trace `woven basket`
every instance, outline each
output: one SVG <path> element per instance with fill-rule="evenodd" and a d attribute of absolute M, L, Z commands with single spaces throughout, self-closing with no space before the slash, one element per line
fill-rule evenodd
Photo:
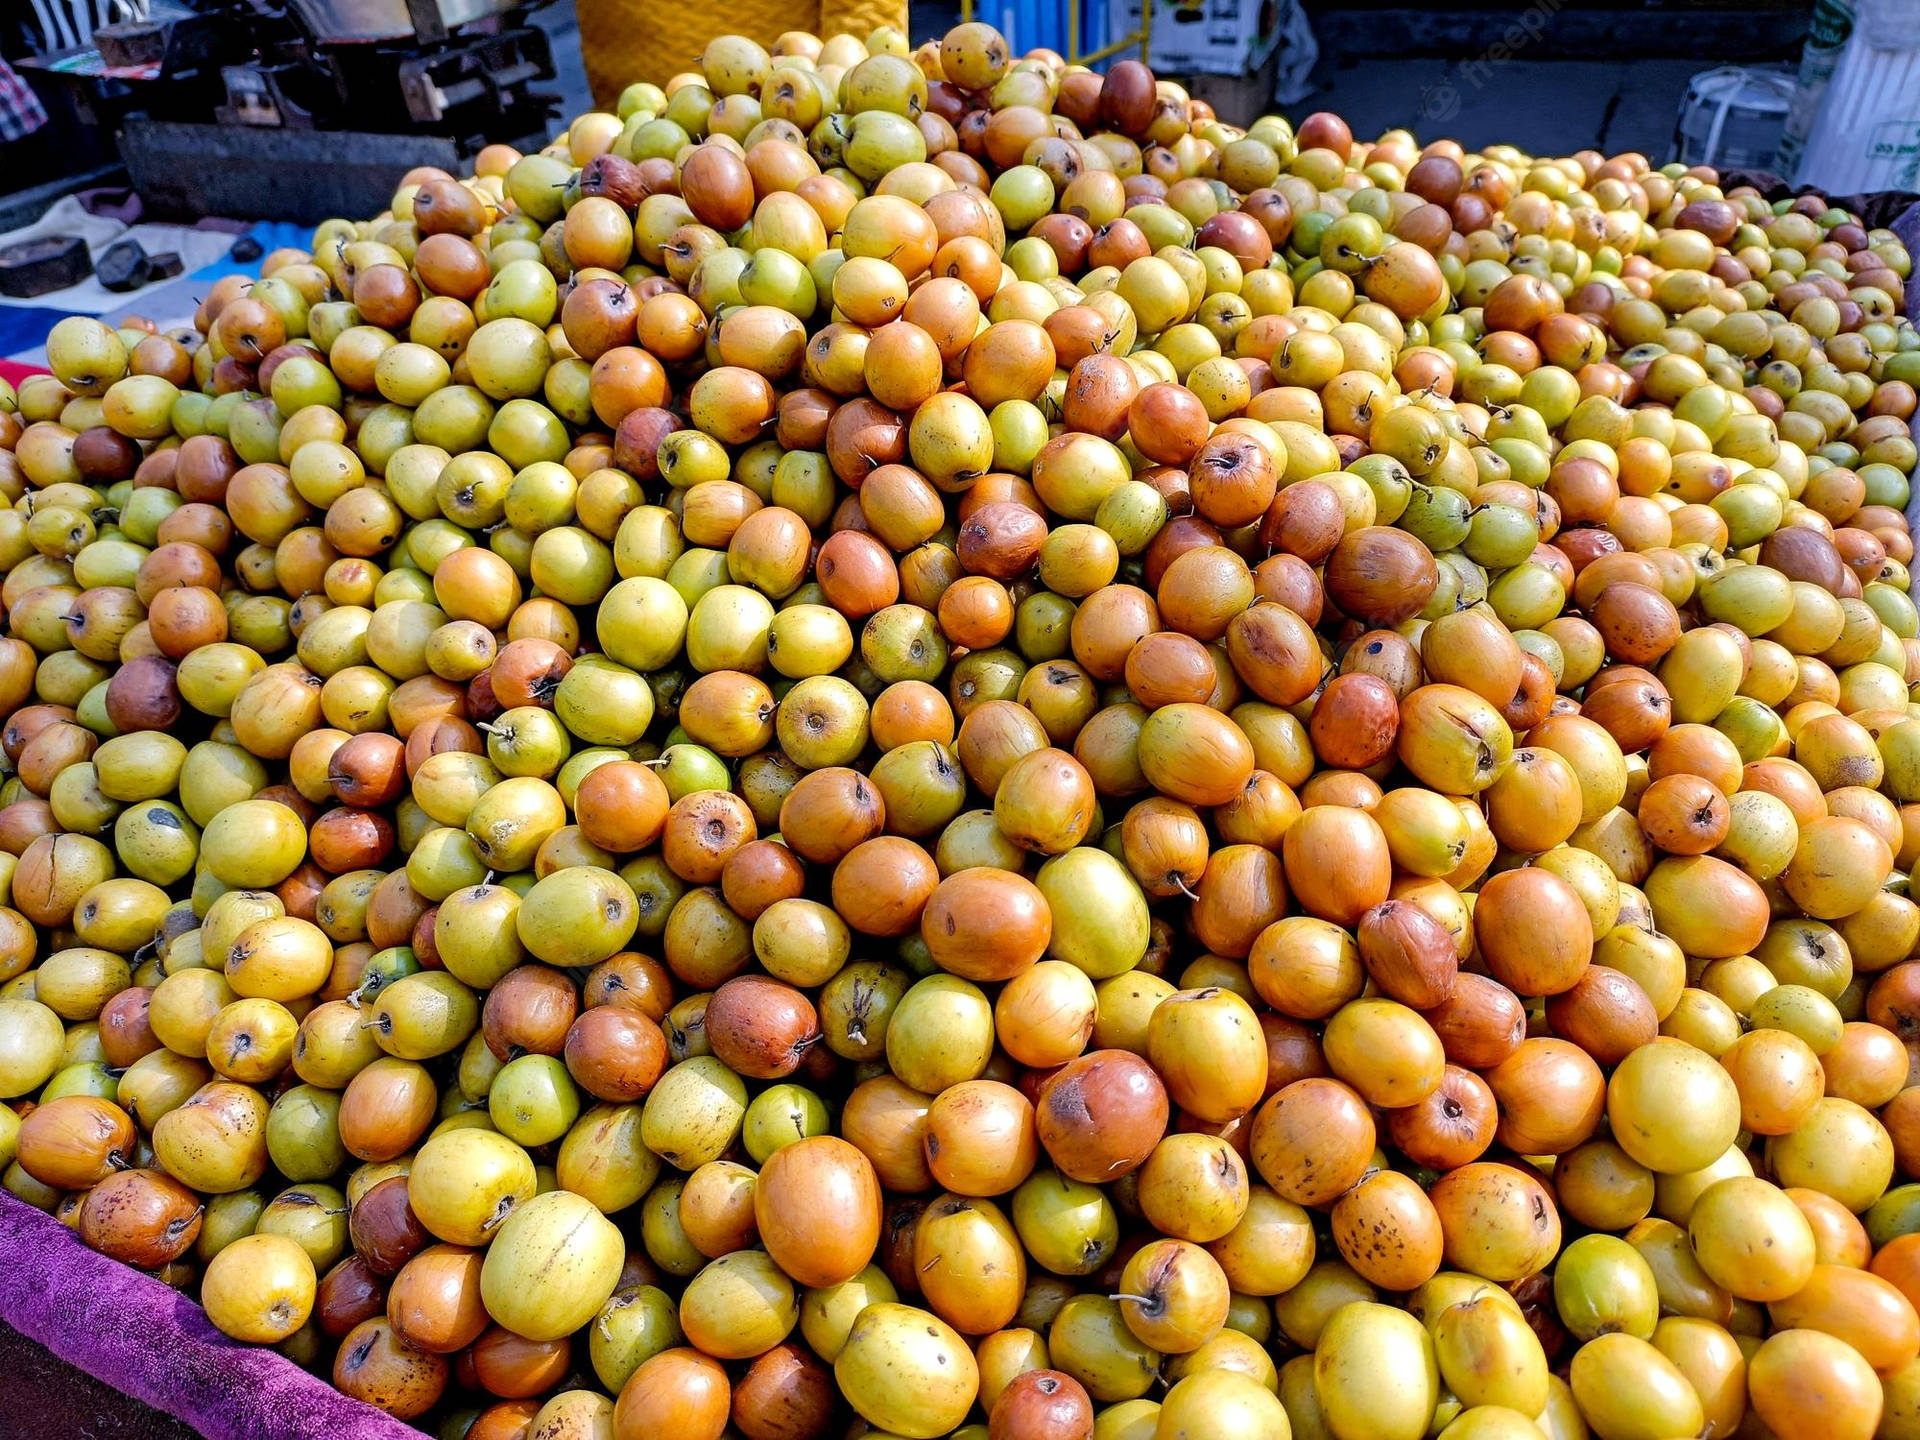
<path fill-rule="evenodd" d="M 695 67 L 708 41 L 725 34 L 744 35 L 769 46 L 784 31 L 805 30 L 824 37 L 846 32 L 863 38 L 874 29 L 887 24 L 905 31 L 909 20 L 907 0 L 828 0 L 824 3 L 795 4 L 788 0 L 735 0 L 724 6 L 691 5 L 684 0 L 578 0 L 577 10 L 585 67 L 595 103 L 610 110 L 624 86 L 641 81 L 662 84 L 678 73 Z"/>

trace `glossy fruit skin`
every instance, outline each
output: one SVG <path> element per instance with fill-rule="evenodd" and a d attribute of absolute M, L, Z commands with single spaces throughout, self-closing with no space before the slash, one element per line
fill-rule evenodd
<path fill-rule="evenodd" d="M 1086 1183 L 1102 1183 L 1126 1173 L 1144 1161 L 1165 1127 L 1169 1111 L 1165 1086 L 1145 1061 L 1124 1051 L 1095 1051 L 1076 1059 L 1051 1076 L 1039 1095 L 1036 1107 L 1040 1142 L 1061 1172 Z"/>
<path fill-rule="evenodd" d="M 1310 1076 L 1294 1082 L 1269 1098 L 1256 1118 L 1252 1143 L 1254 1164 L 1268 1184 L 1282 1197 L 1300 1205 L 1321 1205 L 1339 1197 L 1360 1180 L 1371 1160 L 1376 1132 L 1372 1115 L 1359 1095 L 1338 1080 Z"/>
<path fill-rule="evenodd" d="M 1423 1433 L 1437 1396 L 1439 1380 L 1432 1344 L 1424 1328 L 1403 1313 L 1371 1304 L 1352 1304 L 1337 1311 L 1321 1334 L 1314 1361 L 1316 1385 L 1330 1421 L 1344 1430 L 1365 1426 L 1371 1434 L 1413 1437 Z M 1392 1367 L 1393 1385 L 1375 1388 L 1364 1381 L 1359 1351 L 1371 1348 L 1377 1355 L 1381 1346 L 1406 1363 Z"/>
<path fill-rule="evenodd" d="M 197 1198 L 183 1186 L 156 1172 L 128 1170 L 109 1177 L 89 1191 L 81 1210 L 80 1230 L 89 1245 L 137 1268 L 156 1268 L 174 1259 L 191 1247 L 200 1232 L 202 1208 Z"/>
<path fill-rule="evenodd" d="M 375 1184 L 352 1205 L 349 1216 L 349 1235 L 355 1250 L 377 1276 L 393 1276 L 428 1243 L 428 1233 L 412 1210 L 406 1178 L 394 1176 Z"/>
<path fill-rule="evenodd" d="M 1192 1116 L 1221 1123 L 1238 1118 L 1254 1108 L 1266 1090 L 1266 1057 L 1258 1020 L 1250 1005 L 1232 992 L 1210 988 L 1170 995 L 1155 1009 L 1149 1032 L 1148 1057 L 1168 1089 L 1169 1098 Z"/>
<path fill-rule="evenodd" d="M 129 1116 L 111 1104 L 81 1095 L 51 1100 L 37 1107 L 19 1127 L 19 1145 L 24 1157 L 23 1168 L 43 1183 L 69 1188 L 85 1188 L 99 1182 L 125 1163 L 134 1137 Z"/>
<path fill-rule="evenodd" d="M 13 1193 L 202 1300 L 218 1325 L 331 1373 L 344 1393 L 474 1440 L 803 1440 L 842 1429 L 987 1440 L 1884 1434 L 1920 1433 L 1915 1073 L 1920 641 L 1908 523 L 1919 371 L 1903 242 L 1812 195 L 1772 202 L 1711 167 L 1362 133 L 1328 111 L 1239 125 L 1132 58 L 1092 71 L 971 22 L 917 48 L 905 34 L 718 36 L 667 85 L 636 84 L 532 153 L 489 145 L 462 178 L 420 166 L 376 219 L 338 220 L 207 291 L 189 333 L 70 317 L 48 337 L 49 375 L 0 397 L 0 1166 Z"/>
<path fill-rule="evenodd" d="M 556 1339 L 577 1329 L 576 1317 L 596 1312 L 617 1283 L 621 1252 L 613 1227 L 584 1201 L 561 1191 L 519 1205 L 496 1232 L 480 1282 L 488 1313 L 531 1340 Z M 578 1275 L 578 1286 L 564 1302 L 550 1290 L 529 1284 L 527 1266 L 541 1268 L 563 1262 Z"/>
<path fill-rule="evenodd" d="M 435 1246 L 421 1252 L 403 1268 L 389 1292 L 387 1314 L 397 1333 L 413 1348 L 442 1353 L 456 1352 L 480 1337 L 490 1321 L 478 1294 L 482 1256 L 456 1247 Z"/>
<path fill-rule="evenodd" d="M 344 1339 L 332 1373 L 336 1387 L 402 1419 L 422 1414 L 436 1402 L 448 1382 L 448 1366 L 442 1357 L 413 1350 L 401 1344 L 385 1319 L 366 1320 Z"/>
<path fill-rule="evenodd" d="M 762 1166 L 754 1191 L 754 1213 L 760 1236 L 777 1262 L 800 1283 L 819 1288 L 842 1283 L 860 1272 L 870 1261 L 880 1238 L 881 1192 L 872 1164 L 855 1147 L 833 1136 L 818 1136 L 781 1148 Z"/>
<path fill-rule="evenodd" d="M 988 1436 L 1008 1437 L 1029 1434 L 1069 1436 L 1092 1435 L 1094 1420 L 1093 1406 L 1084 1388 L 1071 1377 L 1056 1371 L 1038 1370 L 1024 1372 L 1003 1390 L 993 1406 Z"/>
<path fill-rule="evenodd" d="M 902 1435 L 930 1437 L 944 1432 L 964 1416 L 978 1384 L 977 1365 L 957 1334 L 929 1314 L 901 1304 L 871 1305 L 856 1322 L 835 1364 L 835 1376 L 850 1403 L 871 1423 L 886 1424 Z M 912 1349 L 894 1348 L 906 1339 L 906 1325 L 915 1327 Z M 889 1351 L 899 1358 L 888 1364 L 879 1357 Z"/>
<path fill-rule="evenodd" d="M 254 1235 L 238 1240 L 214 1257 L 202 1286 L 203 1301 L 214 1323 L 232 1337 L 264 1344 L 287 1338 L 304 1323 L 314 1301 L 315 1283 L 311 1261 L 295 1242 L 278 1236 Z"/>
<path fill-rule="evenodd" d="M 1041 957 L 1052 934 L 1051 915 L 1043 895 L 1026 879 L 978 867 L 947 877 L 934 892 L 921 916 L 920 931 L 937 963 L 951 972 L 976 981 L 1011 979 Z"/>

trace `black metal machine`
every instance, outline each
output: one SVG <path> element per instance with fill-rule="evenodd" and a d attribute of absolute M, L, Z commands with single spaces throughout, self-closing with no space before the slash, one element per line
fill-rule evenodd
<path fill-rule="evenodd" d="M 186 218 L 209 214 L 312 222 L 334 215 L 371 214 L 383 207 L 398 177 L 414 165 L 435 164 L 451 170 L 486 143 L 543 141 L 557 101 L 537 88 L 555 76 L 548 39 L 530 15 L 550 0 L 153 0 L 145 16 L 99 26 L 84 47 L 23 62 L 65 80 L 101 124 L 114 126 L 133 186 L 155 214 Z"/>

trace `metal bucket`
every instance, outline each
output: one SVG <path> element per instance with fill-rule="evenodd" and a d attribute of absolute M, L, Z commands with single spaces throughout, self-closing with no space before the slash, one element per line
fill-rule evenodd
<path fill-rule="evenodd" d="M 293 0 L 293 5 L 317 42 L 324 44 L 383 41 L 413 38 L 417 33 L 408 0 Z M 430 0 L 424 9 L 437 10 L 443 29 L 451 29 L 506 12 L 517 7 L 525 0 Z"/>

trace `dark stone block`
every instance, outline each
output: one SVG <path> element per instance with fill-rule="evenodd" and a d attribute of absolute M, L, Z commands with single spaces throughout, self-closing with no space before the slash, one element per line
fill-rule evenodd
<path fill-rule="evenodd" d="M 32 298 L 68 287 L 86 278 L 94 270 L 85 242 L 74 236 L 48 236 L 22 241 L 0 250 L 0 295 L 16 298 Z"/>
<path fill-rule="evenodd" d="M 95 271 L 103 286 L 110 291 L 121 292 L 134 290 L 148 282 L 148 256 L 138 241 L 129 238 L 114 242 L 102 255 Z"/>

